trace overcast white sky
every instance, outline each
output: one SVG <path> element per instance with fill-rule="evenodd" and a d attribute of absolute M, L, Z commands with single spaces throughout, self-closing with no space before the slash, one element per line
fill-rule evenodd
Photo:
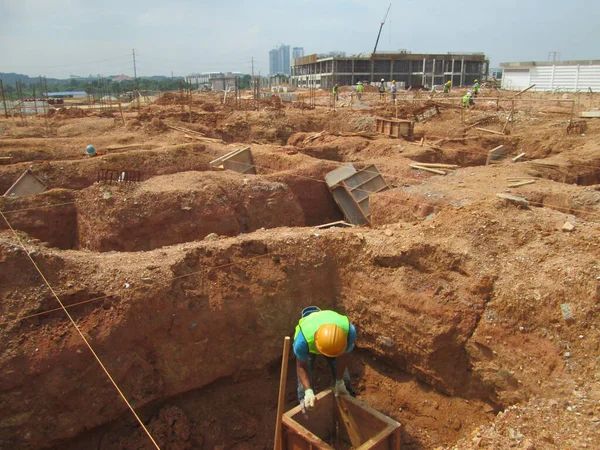
<path fill-rule="evenodd" d="M 107 75 L 123 73 L 133 75 L 132 49 L 135 49 L 138 75 L 186 75 L 193 72 L 212 71 L 228 71 L 251 72 L 251 57 L 255 58 L 255 72 L 268 73 L 268 51 L 280 43 L 304 48 L 307 54 L 340 50 L 351 54 L 372 51 L 389 0 L 230 0 L 226 1 L 184 0 L 0 0 L 0 71 L 65 78 L 71 75 Z M 381 36 L 378 50 L 406 49 L 413 52 L 485 52 L 494 67 L 502 61 L 547 60 L 549 51 L 560 52 L 561 60 L 582 59 L 600 59 L 600 0 L 512 0 L 486 1 L 393 0 L 391 10 Z"/>

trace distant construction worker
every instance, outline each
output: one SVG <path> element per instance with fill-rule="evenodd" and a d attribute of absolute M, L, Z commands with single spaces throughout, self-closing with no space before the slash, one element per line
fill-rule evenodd
<path fill-rule="evenodd" d="M 472 93 L 473 92 L 469 91 L 462 97 L 462 107 L 465 108 L 469 108 L 472 104 L 473 106 L 474 102 L 472 97 Z"/>
<path fill-rule="evenodd" d="M 364 90 L 364 87 L 361 81 L 360 80 L 357 84 L 357 97 L 359 101 L 361 100 L 362 94 Z"/>
<path fill-rule="evenodd" d="M 480 85 L 479 84 L 478 79 L 475 79 L 474 82 L 473 89 L 472 89 L 474 97 L 477 97 L 479 90 Z"/>
<path fill-rule="evenodd" d="M 396 98 L 397 90 L 396 81 L 394 80 L 392 80 L 391 91 L 392 99 L 392 103 L 395 104 L 396 102 Z"/>
<path fill-rule="evenodd" d="M 354 395 L 347 366 L 349 354 L 353 349 L 356 337 L 356 330 L 347 317 L 330 310 L 323 311 L 314 305 L 303 309 L 301 318 L 295 330 L 293 349 L 297 359 L 297 370 L 298 384 L 297 391 L 299 403 L 310 409 L 315 406 L 315 398 L 313 378 L 313 369 L 315 361 L 317 355 L 324 355 L 335 379 L 334 392 L 335 396 L 344 395 Z"/>
<path fill-rule="evenodd" d="M 336 83 L 333 88 L 333 92 L 334 100 L 337 101 L 338 101 L 338 90 L 339 88 L 337 83 Z"/>
<path fill-rule="evenodd" d="M 85 150 L 86 154 L 91 157 L 100 156 L 103 154 L 101 153 L 96 151 L 95 147 L 92 145 L 88 145 Z"/>
<path fill-rule="evenodd" d="M 444 86 L 444 92 L 445 94 L 449 94 L 450 92 L 452 82 L 450 80 L 446 82 Z"/>
<path fill-rule="evenodd" d="M 380 99 L 380 101 L 384 101 L 385 97 L 385 90 L 386 92 L 385 85 L 385 81 L 382 77 L 379 87 Z"/>

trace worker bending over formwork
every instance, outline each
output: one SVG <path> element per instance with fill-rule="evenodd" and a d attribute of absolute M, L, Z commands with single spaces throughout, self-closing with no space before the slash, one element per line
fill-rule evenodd
<path fill-rule="evenodd" d="M 302 316 L 296 328 L 294 337 L 293 348 L 297 360 L 298 398 L 299 403 L 310 409 L 314 407 L 315 401 L 313 369 L 317 355 L 323 355 L 327 361 L 335 381 L 334 388 L 335 395 L 354 395 L 347 366 L 350 352 L 354 349 L 356 337 L 356 330 L 347 317 L 330 310 L 321 311 L 317 306 L 306 307 L 302 312 Z"/>

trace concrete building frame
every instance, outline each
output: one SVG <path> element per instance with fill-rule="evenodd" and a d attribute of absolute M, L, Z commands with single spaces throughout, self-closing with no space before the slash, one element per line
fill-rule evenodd
<path fill-rule="evenodd" d="M 414 54 L 406 52 L 398 53 L 379 53 L 361 56 L 319 58 L 316 54 L 294 59 L 291 70 L 291 84 L 301 87 L 331 88 L 336 82 L 340 85 L 354 85 L 359 81 L 376 84 L 382 79 L 387 82 L 394 80 L 398 82 L 404 82 L 406 87 L 419 88 L 430 88 L 435 85 L 442 85 L 448 81 L 452 81 L 452 86 L 464 86 L 473 84 L 475 79 L 481 79 L 488 76 L 489 62 L 483 53 Z"/>

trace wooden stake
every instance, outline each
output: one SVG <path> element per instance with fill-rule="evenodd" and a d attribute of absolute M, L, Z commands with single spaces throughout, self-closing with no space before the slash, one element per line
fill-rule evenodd
<path fill-rule="evenodd" d="M 284 343 L 282 361 L 280 380 L 279 390 L 278 405 L 276 421 L 276 425 L 274 446 L 274 450 L 282 450 L 282 420 L 285 397 L 289 355 L 290 345 L 290 337 L 286 336 L 284 339 Z"/>
<path fill-rule="evenodd" d="M 422 137 L 420 142 L 420 146 L 422 147 L 424 142 L 424 137 Z"/>
<path fill-rule="evenodd" d="M 123 112 L 123 110 L 121 102 L 119 102 L 119 109 L 121 116 L 123 124 L 124 125 L 126 124 Z"/>
<path fill-rule="evenodd" d="M 505 124 L 502 131 L 502 135 L 503 133 L 504 135 L 508 124 L 511 119 L 512 115 L 512 110 L 511 112 L 508 116 Z"/>
<path fill-rule="evenodd" d="M 477 130 L 486 132 L 494 134 L 503 135 L 504 135 L 504 133 L 495 131 L 482 128 L 476 128 L 478 127 L 474 128 Z"/>
<path fill-rule="evenodd" d="M 528 87 L 529 88 L 524 89 L 516 94 L 516 95 L 512 98 L 520 96 L 523 93 L 531 89 L 537 85 L 535 84 L 532 85 Z"/>
<path fill-rule="evenodd" d="M 571 109 L 569 123 L 572 123 L 574 111 L 575 106 L 575 102 L 574 99 L 572 103 L 572 107 Z"/>

